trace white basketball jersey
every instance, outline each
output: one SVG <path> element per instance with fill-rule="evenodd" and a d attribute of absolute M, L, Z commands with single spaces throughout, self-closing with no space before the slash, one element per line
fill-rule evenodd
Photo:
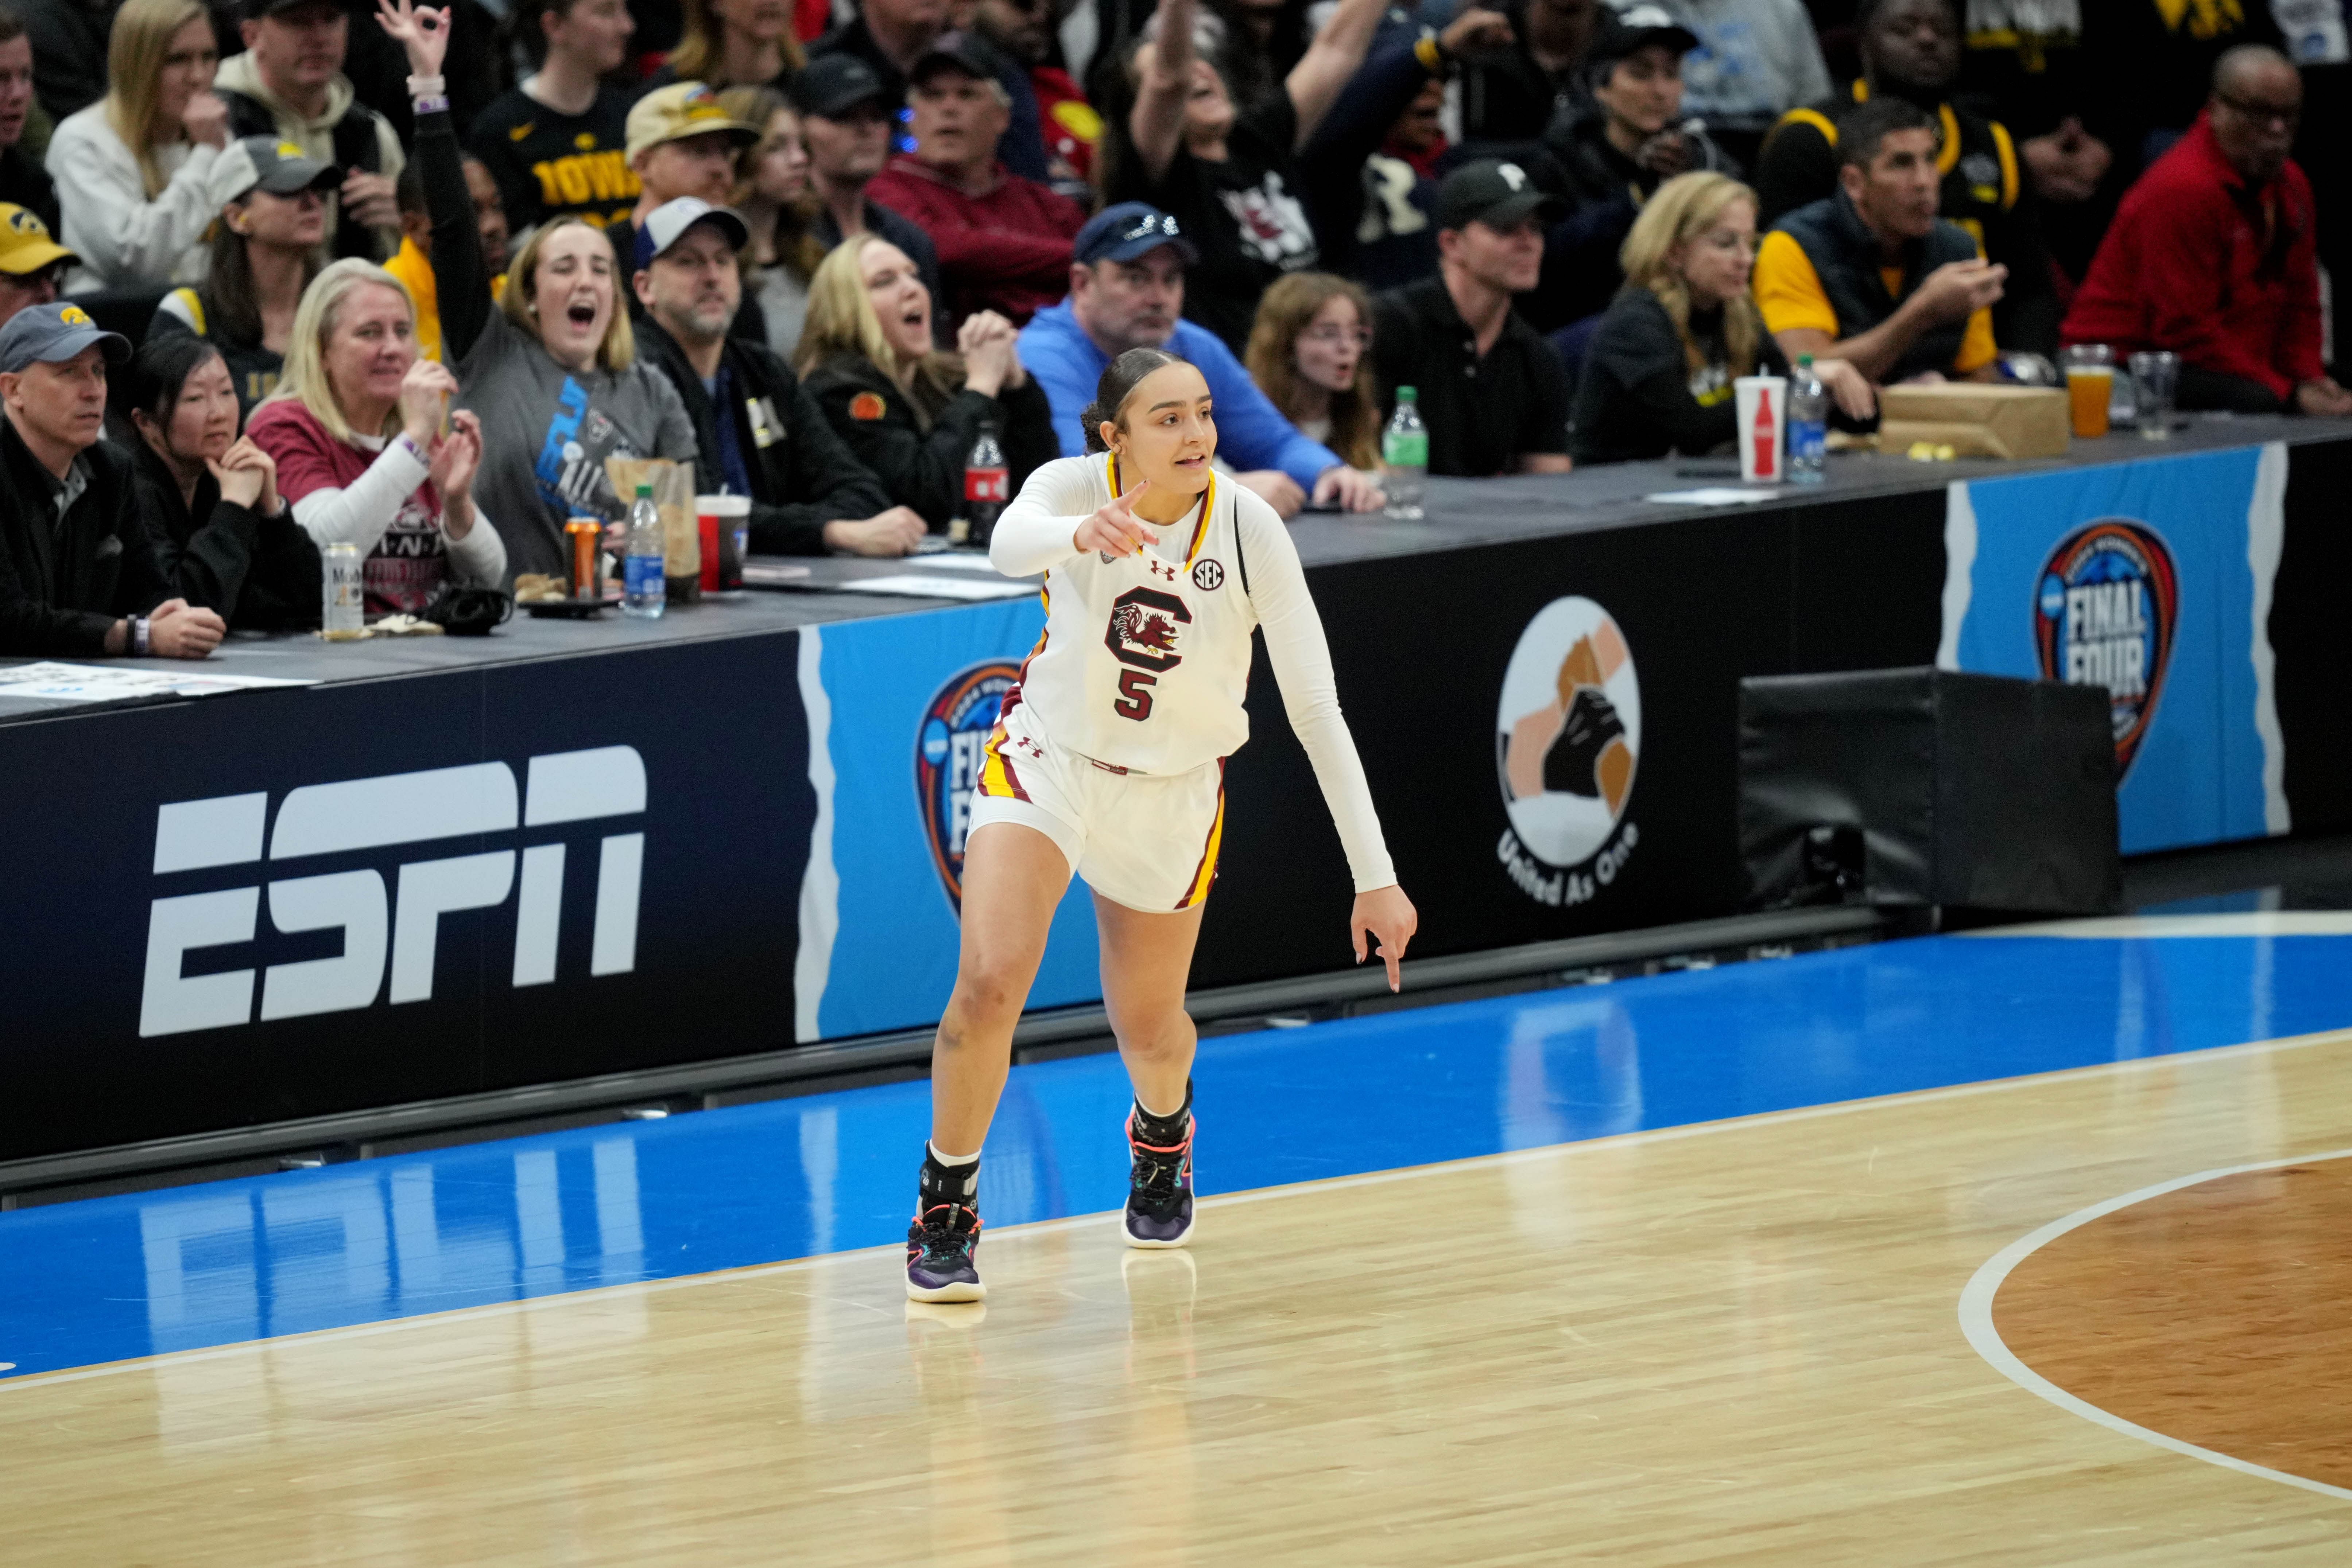
<path fill-rule="evenodd" d="M 1020 720 L 1050 742 L 1110 766 L 1153 776 L 1181 773 L 1231 755 L 1248 738 L 1244 702 L 1255 617 L 1241 569 L 1237 497 L 1265 504 L 1214 473 L 1199 506 L 1181 522 L 1153 526 L 1160 541 L 1132 556 L 1115 558 L 1091 551 L 1052 565 L 1045 580 L 1047 627 L 1005 706 L 1009 724 L 1016 704 L 1028 710 Z M 1057 518 L 1082 519 L 1121 493 L 1115 455 L 1058 459 L 1033 474 L 1020 498 Z"/>

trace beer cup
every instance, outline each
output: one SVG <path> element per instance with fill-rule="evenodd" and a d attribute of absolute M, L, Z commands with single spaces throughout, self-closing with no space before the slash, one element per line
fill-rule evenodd
<path fill-rule="evenodd" d="M 2082 344 L 2064 349 L 2065 370 L 2074 436 L 2086 439 L 2105 436 L 2109 431 L 2109 413 L 2114 386 L 2113 353 L 2109 346 L 2103 344 Z"/>

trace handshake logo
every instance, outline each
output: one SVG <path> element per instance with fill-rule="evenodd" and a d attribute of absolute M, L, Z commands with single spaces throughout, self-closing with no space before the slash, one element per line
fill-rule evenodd
<path fill-rule="evenodd" d="M 1596 601 L 1574 596 L 1554 600 L 1524 629 L 1505 673 L 1496 721 L 1496 763 L 1508 822 L 1497 846 L 1497 860 L 1515 884 L 1537 902 L 1560 908 L 1588 902 L 1614 880 L 1640 836 L 1635 824 L 1626 819 L 1641 742 L 1641 695 L 1631 650 L 1614 619 Z"/>
<path fill-rule="evenodd" d="M 161 896 L 151 906 L 140 1028 L 142 1038 L 248 1024 L 268 1020 L 370 1008 L 384 991 L 387 953 L 391 1004 L 430 999 L 440 915 L 503 904 L 520 879 L 511 978 L 516 988 L 553 982 L 567 849 L 561 841 L 407 861 L 387 871 L 371 867 L 305 874 L 301 862 L 323 857 L 643 815 L 646 806 L 646 772 L 635 748 L 618 746 L 531 757 L 520 791 L 514 768 L 492 762 L 306 786 L 285 794 L 271 824 L 266 791 L 171 803 L 158 809 L 152 872 L 159 877 L 232 865 L 265 866 L 263 885 Z M 601 834 L 589 974 L 601 977 L 634 971 L 644 834 L 641 829 Z M 254 940 L 265 894 L 271 927 L 281 933 L 341 930 L 341 956 L 188 976 L 189 953 Z"/>

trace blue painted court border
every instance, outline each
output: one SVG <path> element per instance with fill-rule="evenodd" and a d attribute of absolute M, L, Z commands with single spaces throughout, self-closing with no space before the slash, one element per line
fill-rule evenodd
<path fill-rule="evenodd" d="M 2352 936 L 2149 939 L 1928 938 L 1211 1040 L 1198 1062 L 1200 1190 L 1212 1194 L 1343 1176 L 1623 1134 L 2308 1033 L 2352 1024 Z M 0 1378 L 875 1246 L 902 1238 L 928 1107 L 928 1084 L 915 1082 L 0 1215 L 0 1361 L 16 1364 Z M 1123 1196 L 1125 1079 L 1115 1057 L 1097 1056 L 1017 1068 L 986 1153 L 982 1209 L 996 1227 L 1115 1208 Z"/>

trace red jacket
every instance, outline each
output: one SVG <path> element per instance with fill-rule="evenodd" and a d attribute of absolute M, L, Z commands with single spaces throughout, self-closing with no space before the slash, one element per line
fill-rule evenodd
<path fill-rule="evenodd" d="M 1025 324 L 1035 310 L 1062 299 L 1067 292 L 1073 238 L 1086 220 L 1081 208 L 1042 183 L 1012 175 L 999 164 L 993 187 L 975 197 L 947 183 L 936 170 L 912 154 L 899 154 L 867 185 L 868 198 L 912 220 L 929 235 L 938 254 L 948 319 L 956 323 L 981 308 L 996 309 L 1017 326 Z"/>
<path fill-rule="evenodd" d="M 2184 138 L 2153 164 L 2126 193 L 2063 324 L 2064 342 L 2108 342 L 2121 354 L 2137 350 L 2173 350 L 2186 365 L 2259 382 L 2286 402 L 2298 383 L 2324 375 L 2313 196 L 2305 174 L 2291 161 L 2267 187 L 2252 188 L 2227 162 L 2203 113 Z"/>

